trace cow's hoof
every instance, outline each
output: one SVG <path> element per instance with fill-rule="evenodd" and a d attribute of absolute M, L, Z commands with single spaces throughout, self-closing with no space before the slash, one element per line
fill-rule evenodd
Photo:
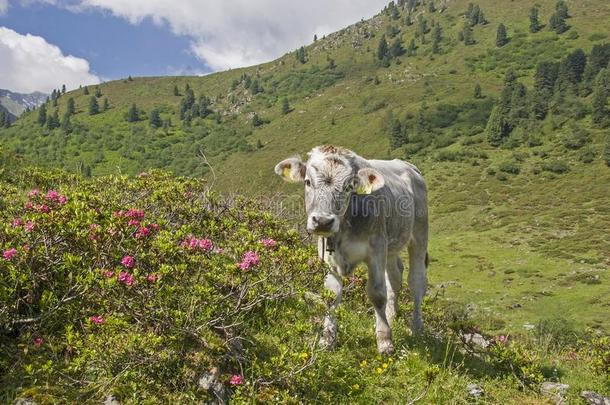
<path fill-rule="evenodd" d="M 383 340 L 379 339 L 377 343 L 379 353 L 383 355 L 391 355 L 394 351 L 394 347 L 391 340 L 385 339 Z"/>

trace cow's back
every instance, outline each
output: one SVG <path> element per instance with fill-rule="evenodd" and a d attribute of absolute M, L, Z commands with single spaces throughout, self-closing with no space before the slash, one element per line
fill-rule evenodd
<path fill-rule="evenodd" d="M 386 230 L 388 238 L 388 249 L 393 252 L 402 249 L 409 240 L 417 222 L 424 221 L 427 228 L 427 193 L 425 181 L 420 171 L 413 164 L 397 159 L 392 160 L 368 160 L 369 164 L 383 175 L 385 182 L 385 193 L 392 201 L 390 211 L 386 217 Z"/>

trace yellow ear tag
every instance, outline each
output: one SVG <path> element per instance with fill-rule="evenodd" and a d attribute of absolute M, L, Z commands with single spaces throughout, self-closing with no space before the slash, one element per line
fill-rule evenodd
<path fill-rule="evenodd" d="M 363 184 L 359 185 L 356 191 L 356 193 L 361 195 L 364 194 L 371 194 L 372 192 L 372 187 L 373 187 L 371 183 L 368 183 L 364 185 Z"/>
<path fill-rule="evenodd" d="M 289 179 L 291 179 L 292 178 L 291 173 L 291 168 L 288 166 L 284 167 L 284 168 L 282 173 L 284 178 Z"/>

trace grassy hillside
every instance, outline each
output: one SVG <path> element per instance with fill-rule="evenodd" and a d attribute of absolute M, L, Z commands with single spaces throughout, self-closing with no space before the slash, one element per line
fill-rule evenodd
<path fill-rule="evenodd" d="M 532 34 L 528 15 L 533 3 L 522 0 L 507 2 L 477 1 L 488 23 L 471 26 L 474 44 L 466 45 L 459 39 L 464 30 L 468 1 L 447 1 L 445 10 L 430 12 L 427 4 L 413 11 L 409 26 L 403 9 L 396 20 L 387 11 L 306 46 L 304 64 L 293 53 L 263 65 L 199 77 L 137 78 L 100 84 L 99 114 L 89 115 L 89 104 L 97 89 L 71 91 L 57 99 L 58 118 L 62 119 L 70 97 L 77 107 L 67 128 L 48 129 L 37 124 L 38 110 L 22 117 L 9 129 L 0 130 L 2 144 L 39 165 L 64 168 L 87 176 L 132 175 L 155 168 L 169 169 L 176 174 L 205 178 L 213 189 L 223 193 L 270 194 L 277 200 L 302 193 L 301 187 L 285 185 L 271 173 L 276 161 L 322 143 L 340 144 L 366 157 L 410 159 L 422 169 L 429 185 L 431 230 L 430 298 L 427 313 L 432 334 L 465 317 L 483 331 L 493 335 L 508 334 L 538 356 L 533 363 L 547 367 L 544 376 L 570 382 L 572 399 L 589 383 L 609 394 L 607 375 L 593 374 L 583 339 L 608 335 L 610 324 L 607 314 L 610 297 L 610 167 L 610 143 L 607 122 L 594 122 L 595 93 L 585 78 L 565 87 L 559 80 L 549 94 L 536 91 L 536 69 L 542 61 L 566 63 L 567 57 L 582 48 L 590 65 L 593 50 L 610 42 L 610 5 L 604 0 L 568 1 L 568 30 L 558 35 L 547 26 Z M 369 314 L 361 285 L 364 272 L 358 269 L 339 319 L 344 339 L 336 353 L 319 353 L 307 377 L 291 376 L 272 386 L 287 396 L 316 391 L 312 381 L 337 381 L 337 386 L 310 400 L 322 402 L 353 394 L 362 402 L 383 398 L 389 401 L 414 397 L 425 388 L 426 376 L 440 367 L 442 378 L 430 386 L 430 403 L 468 401 L 464 385 L 472 380 L 485 386 L 491 404 L 518 398 L 529 404 L 544 401 L 532 390 L 518 391 L 519 381 L 501 372 L 495 356 L 488 358 L 491 372 L 476 373 L 477 359 L 445 356 L 461 345 L 457 342 L 419 342 L 406 335 L 406 325 L 397 325 L 398 345 L 406 350 L 385 375 L 384 361 L 373 356 Z M 416 53 L 379 61 L 376 54 L 383 34 L 391 46 L 398 37 L 406 49 L 415 38 Z M 259 355 L 272 362 L 295 362 L 305 339 L 295 337 L 280 353 Z M 180 116 L 189 85 L 200 111 L 200 95 L 212 100 L 202 117 L 192 117 L 191 109 Z M 489 116 L 503 107 L 511 128 L 497 143 Z M 277 330 L 259 322 L 270 331 L 257 339 L 275 348 L 283 319 L 273 308 Z M 538 1 L 541 24 L 547 24 L 555 9 L 555 1 Z M 499 48 L 495 43 L 498 24 L 506 25 L 509 41 Z M 438 54 L 432 52 L 433 23 L 443 28 Z M 534 110 L 541 97 L 549 102 L 545 118 L 535 118 Z M 140 111 L 140 121 L 128 123 L 126 115 L 134 102 Z M 420 14 L 430 29 L 424 40 L 417 34 Z M 290 322 L 299 323 L 307 316 L 297 304 Z M 80 179 L 90 190 L 110 180 Z M 148 122 L 155 109 L 160 113 L 160 127 L 155 129 Z M 575 347 L 582 350 L 575 361 L 571 352 Z M 51 101 L 46 107 L 51 117 L 55 110 Z M 275 372 L 265 368 L 263 381 Z M 481 87 L 481 97 L 475 97 L 476 83 Z M 525 96 L 519 94 L 520 83 L 526 87 Z M 58 182 L 68 191 L 72 183 Z M 110 108 L 103 112 L 104 97 Z"/>
<path fill-rule="evenodd" d="M 409 335 L 404 319 L 397 320 L 394 338 L 397 352 L 386 358 L 376 354 L 371 314 L 360 275 L 347 281 L 348 300 L 340 311 L 340 343 L 336 351 L 319 350 L 316 345 L 325 302 L 319 291 L 324 271 L 313 250 L 303 246 L 300 236 L 270 213 L 262 203 L 252 200 L 226 200 L 211 193 L 205 181 L 179 178 L 158 171 L 132 179 L 117 176 L 92 179 L 28 167 L 0 153 L 0 296 L 4 305 L 0 309 L 0 401 L 12 404 L 18 397 L 40 403 L 98 403 L 111 396 L 123 403 L 191 403 L 231 397 L 231 403 L 393 403 L 420 400 L 424 403 L 550 403 L 538 390 L 543 379 L 570 383 L 566 398 L 575 404 L 582 389 L 608 393 L 608 341 L 558 321 L 542 323 L 529 334 L 497 335 L 468 315 L 468 308 L 431 296 L 425 300 L 426 334 L 419 339 Z M 487 348 L 476 347 L 464 337 L 476 331 L 490 340 Z M 485 392 L 479 400 L 469 394 L 468 384 L 475 384 Z M 408 299 L 403 295 L 402 308 L 409 309 Z"/>

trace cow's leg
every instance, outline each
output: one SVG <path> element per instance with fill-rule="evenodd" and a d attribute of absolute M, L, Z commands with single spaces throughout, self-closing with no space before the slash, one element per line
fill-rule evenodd
<path fill-rule="evenodd" d="M 386 318 L 390 326 L 391 326 L 398 310 L 398 301 L 399 295 L 402 285 L 404 266 L 399 256 L 390 255 L 387 260 L 386 279 L 387 301 L 385 312 L 386 314 Z"/>
<path fill-rule="evenodd" d="M 378 350 L 381 354 L 389 354 L 393 352 L 393 347 L 391 335 L 391 329 L 387 319 L 385 311 L 387 302 L 386 277 L 386 245 L 383 243 L 383 248 L 377 247 L 373 249 L 374 254 L 367 262 L 368 270 L 367 294 L 375 310 L 376 324 L 376 335 Z"/>
<path fill-rule="evenodd" d="M 322 348 L 329 349 L 333 347 L 336 342 L 337 334 L 337 322 L 335 312 L 341 301 L 342 295 L 342 277 L 333 268 L 326 276 L 324 285 L 327 290 L 331 291 L 334 295 L 333 300 L 329 306 L 325 315 L 324 319 L 322 335 L 320 339 L 319 344 Z"/>
<path fill-rule="evenodd" d="M 422 310 L 421 308 L 427 285 L 427 271 L 426 267 L 427 245 L 426 241 L 422 241 L 412 240 L 409 246 L 409 269 L 408 282 L 414 304 L 413 320 L 411 327 L 413 333 L 416 334 L 423 332 Z"/>

